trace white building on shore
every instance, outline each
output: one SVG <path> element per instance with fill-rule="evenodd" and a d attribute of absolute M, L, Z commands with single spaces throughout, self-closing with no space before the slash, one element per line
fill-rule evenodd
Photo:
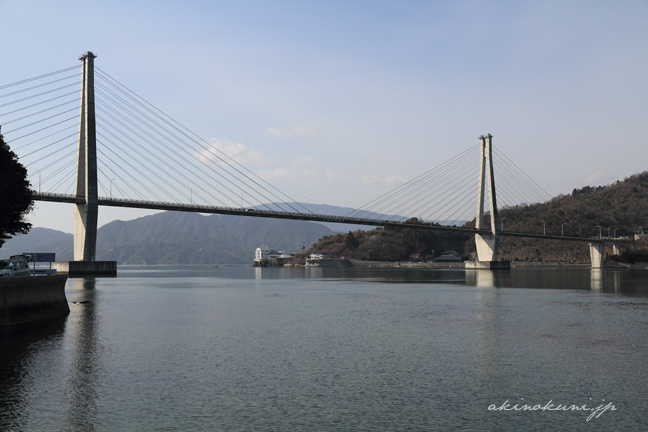
<path fill-rule="evenodd" d="M 255 260 L 263 260 L 283 258 L 290 258 L 294 255 L 284 252 L 286 251 L 279 251 L 272 249 L 269 247 L 262 247 L 255 250 Z"/>

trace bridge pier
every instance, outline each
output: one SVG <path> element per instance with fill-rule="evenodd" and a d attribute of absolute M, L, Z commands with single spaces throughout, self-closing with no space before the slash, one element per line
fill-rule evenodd
<path fill-rule="evenodd" d="M 480 261 L 497 261 L 497 258 L 499 246 L 499 235 L 484 235 L 476 234 L 475 239 L 476 249 L 479 262 Z"/>
<path fill-rule="evenodd" d="M 510 269 L 510 261 L 498 261 L 497 256 L 499 245 L 499 235 L 484 235 L 476 234 L 475 239 L 478 261 L 467 261 L 465 264 L 465 268 L 470 269 L 487 269 L 491 270 L 504 269 Z"/>
<path fill-rule="evenodd" d="M 591 260 L 591 268 L 595 269 L 599 269 L 604 267 L 605 250 L 605 242 L 598 242 L 596 243 L 589 243 L 590 254 Z"/>

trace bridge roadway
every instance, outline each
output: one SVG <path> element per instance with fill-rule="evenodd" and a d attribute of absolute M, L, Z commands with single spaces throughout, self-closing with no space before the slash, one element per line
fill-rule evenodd
<path fill-rule="evenodd" d="M 209 206 L 194 204 L 185 204 L 134 200 L 113 198 L 98 198 L 98 204 L 102 206 L 122 207 L 144 209 L 177 211 L 257 217 L 339 223 L 373 226 L 392 227 L 402 227 L 464 233 L 471 234 L 492 235 L 491 230 L 420 224 L 415 224 L 388 220 L 347 217 L 306 213 L 297 213 L 254 209 L 256 208 L 238 208 Z M 500 236 L 517 237 L 592 243 L 604 243 L 604 239 L 556 236 L 505 231 L 500 232 Z M 36 201 L 59 202 L 64 203 L 81 204 L 85 203 L 85 199 L 74 195 L 32 192 L 32 198 Z"/>

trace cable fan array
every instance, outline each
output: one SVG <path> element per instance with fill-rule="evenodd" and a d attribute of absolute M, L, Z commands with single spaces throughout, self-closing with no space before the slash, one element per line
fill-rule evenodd
<path fill-rule="evenodd" d="M 478 195 L 480 146 L 476 145 L 454 157 L 360 207 L 348 215 L 352 217 L 379 219 L 401 222 L 414 219 L 417 223 L 428 223 L 446 226 L 461 226 L 474 229 Z M 545 191 L 499 150 L 493 149 L 493 163 L 496 176 L 496 188 L 498 212 L 518 206 L 547 201 L 551 197 Z M 490 211 L 489 190 L 485 186 L 484 211 L 487 215 Z M 490 229 L 490 219 L 485 217 L 483 228 Z M 486 176 L 490 175 L 487 168 Z"/>
<path fill-rule="evenodd" d="M 550 201 L 552 197 L 503 153 L 497 149 L 493 147 L 493 161 L 496 174 L 498 211 L 500 231 L 528 231 L 528 217 L 522 209 Z M 490 227 L 490 220 L 487 225 Z"/>
<path fill-rule="evenodd" d="M 474 217 L 478 181 L 479 159 L 479 148 L 475 146 L 468 149 L 451 159 L 435 167 L 372 201 L 352 212 L 349 216 L 405 221 L 415 217 L 418 221 L 443 225 L 462 225 Z"/>
<path fill-rule="evenodd" d="M 95 105 L 99 196 L 107 198 L 214 206 L 305 213 L 307 209 L 238 163 L 214 145 L 199 137 L 136 94 L 102 70 L 95 68 Z M 0 87 L 0 124 L 6 141 L 28 170 L 33 188 L 42 193 L 74 194 L 77 164 L 77 138 L 79 123 L 80 66 L 76 66 Z"/>
<path fill-rule="evenodd" d="M 101 187 L 106 195 L 110 196 L 110 184 L 114 192 L 128 199 L 151 200 L 166 202 L 187 202 L 195 204 L 236 208 L 240 207 L 303 213 L 307 211 L 289 197 L 232 159 L 214 145 L 196 135 L 120 83 L 101 69 L 97 68 L 95 78 L 98 167 Z"/>
<path fill-rule="evenodd" d="M 95 112 L 99 195 L 103 198 L 233 208 L 245 208 L 303 214 L 309 213 L 307 209 L 235 161 L 215 145 L 201 138 L 168 116 L 99 68 L 95 68 Z M 79 124 L 80 66 L 74 66 L 0 87 L 0 123 L 5 140 L 27 168 L 32 187 L 40 193 L 74 195 L 77 165 L 77 139 Z M 348 213 L 349 218 L 404 222 L 416 217 L 416 222 L 447 226 L 474 227 L 479 180 L 480 147 L 476 145 L 359 208 Z M 514 223 L 515 212 L 506 212 L 513 208 L 549 200 L 550 196 L 499 150 L 494 148 L 493 153 L 499 220 L 502 225 Z M 490 211 L 487 187 L 484 212 Z M 485 230 L 490 227 L 489 218 L 484 218 Z"/>
<path fill-rule="evenodd" d="M 28 179 L 36 190 L 45 192 L 52 191 L 67 193 L 74 188 L 74 170 L 76 169 L 77 137 L 79 122 L 79 90 L 81 79 L 79 72 L 81 66 L 74 66 L 6 85 L 0 86 L 0 123 L 5 141 L 18 156 L 21 162 L 28 170 Z"/>

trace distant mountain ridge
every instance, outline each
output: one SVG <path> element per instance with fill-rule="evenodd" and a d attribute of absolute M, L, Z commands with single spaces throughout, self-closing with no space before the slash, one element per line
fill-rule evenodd
<path fill-rule="evenodd" d="M 71 259 L 73 252 L 73 235 L 52 229 L 36 227 L 31 229 L 27 235 L 22 235 L 14 237 L 7 241 L 0 250 L 0 259 L 8 258 L 9 256 L 30 252 L 55 252 L 57 259 Z"/>
<path fill-rule="evenodd" d="M 268 245 L 276 249 L 290 251 L 301 246 L 308 247 L 320 238 L 335 233 L 323 225 L 311 222 L 221 215 L 204 216 L 199 214 L 168 211 L 128 221 L 113 221 L 98 229 L 96 260 L 111 260 L 123 264 L 247 264 L 252 262 L 256 247 Z M 71 260 L 73 256 L 73 235 L 44 228 L 33 228 L 29 234 L 9 239 L 0 251 L 2 257 L 24 252 L 56 252 L 58 260 Z"/>
<path fill-rule="evenodd" d="M 349 216 L 382 220 L 399 220 L 404 216 L 404 220 L 413 217 L 419 217 L 419 215 L 402 215 L 382 213 L 364 212 L 351 207 L 343 207 L 324 204 L 318 204 L 294 202 L 283 203 L 293 208 L 302 212 L 308 211 L 313 214 L 337 216 Z M 337 232 L 346 232 L 360 230 L 370 230 L 376 227 L 366 225 L 344 224 L 336 223 L 318 222 Z M 438 220 L 434 221 L 443 225 L 450 226 L 454 225 L 461 226 L 469 221 L 457 219 L 455 220 L 446 220 L 442 221 Z M 285 206 L 280 206 L 273 203 L 269 203 L 257 208 L 269 209 L 279 211 L 285 211 Z M 353 215 L 352 212 L 358 212 Z M 360 216 L 355 215 L 360 213 Z"/>

